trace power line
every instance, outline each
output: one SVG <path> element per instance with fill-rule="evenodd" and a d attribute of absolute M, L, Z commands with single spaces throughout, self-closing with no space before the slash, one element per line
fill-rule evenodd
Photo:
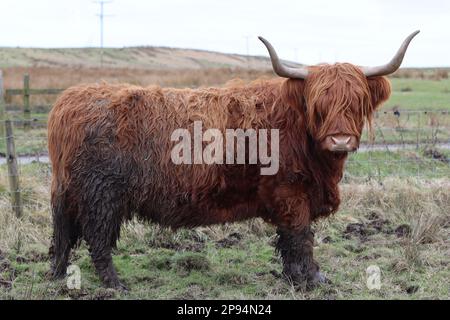
<path fill-rule="evenodd" d="M 110 3 L 114 2 L 110 0 L 101 0 L 99 1 L 94 1 L 94 3 L 96 3 L 100 4 L 100 13 L 96 15 L 100 18 L 100 38 L 101 58 L 101 67 L 103 67 L 104 41 L 104 18 L 106 17 L 110 17 L 113 15 L 105 15 L 104 12 L 104 5 Z"/>

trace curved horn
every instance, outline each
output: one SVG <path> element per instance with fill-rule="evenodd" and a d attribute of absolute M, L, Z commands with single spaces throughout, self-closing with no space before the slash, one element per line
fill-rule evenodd
<path fill-rule="evenodd" d="M 366 77 L 382 76 L 391 74 L 397 70 L 400 66 L 402 62 L 407 49 L 411 41 L 420 31 L 418 30 L 408 36 L 404 41 L 400 47 L 396 54 L 391 61 L 384 65 L 373 67 L 360 67 Z"/>
<path fill-rule="evenodd" d="M 267 40 L 260 36 L 258 37 L 266 47 L 269 53 L 274 71 L 278 76 L 288 78 L 302 79 L 306 79 L 309 70 L 305 67 L 301 68 L 293 68 L 285 66 L 281 63 L 275 50 L 271 44 Z"/>

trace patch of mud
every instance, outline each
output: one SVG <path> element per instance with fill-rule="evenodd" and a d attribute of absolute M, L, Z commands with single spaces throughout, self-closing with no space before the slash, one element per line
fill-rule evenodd
<path fill-rule="evenodd" d="M 446 155 L 442 153 L 438 150 L 437 149 L 429 148 L 424 151 L 424 156 L 428 157 L 432 159 L 440 161 L 445 163 L 449 163 L 450 161 L 450 160 Z"/>
<path fill-rule="evenodd" d="M 24 255 L 20 255 L 15 258 L 16 262 L 21 263 L 29 263 L 44 262 L 49 260 L 48 254 L 35 251 L 32 251 L 28 252 Z"/>
<path fill-rule="evenodd" d="M 5 254 L 1 251 L 0 252 L 0 287 L 9 290 L 12 288 L 12 283 L 15 277 L 14 272 L 10 272 L 10 279 L 5 278 L 2 274 L 2 273 L 6 273 L 5 274 L 11 270 L 11 264 L 9 260 L 7 259 Z"/>
<path fill-rule="evenodd" d="M 387 234 L 391 234 L 393 231 L 391 227 L 391 223 L 388 219 L 384 219 L 379 213 L 375 212 L 371 212 L 367 217 L 368 221 L 369 219 L 368 227 L 370 227 L 374 229 L 378 232 L 382 232 Z"/>
<path fill-rule="evenodd" d="M 349 223 L 343 233 L 344 233 L 343 237 L 346 239 L 357 238 L 362 242 L 367 241 L 369 237 L 376 234 L 395 235 L 399 238 L 409 237 L 412 231 L 411 227 L 407 224 L 402 224 L 394 228 L 391 223 L 388 219 L 384 219 L 378 214 L 374 212 L 367 215 L 368 222 Z"/>
<path fill-rule="evenodd" d="M 372 253 L 372 254 L 362 256 L 360 259 L 363 260 L 375 260 L 381 257 L 381 254 L 376 253 Z"/>
<path fill-rule="evenodd" d="M 23 263 L 27 263 L 29 260 L 26 258 L 22 256 L 17 256 L 15 260 L 17 260 L 15 261 L 22 264 Z"/>
<path fill-rule="evenodd" d="M 395 235 L 400 238 L 404 237 L 408 237 L 411 233 L 411 231 L 412 231 L 410 226 L 406 224 L 403 224 L 399 226 L 394 230 Z"/>
<path fill-rule="evenodd" d="M 381 215 L 378 213 L 374 211 L 371 211 L 370 213 L 366 215 L 366 218 L 371 221 L 376 220 L 377 220 L 381 219 Z"/>
<path fill-rule="evenodd" d="M 330 236 L 326 236 L 320 241 L 323 243 L 330 243 L 334 242 L 332 238 Z"/>
<path fill-rule="evenodd" d="M 236 232 L 234 232 L 222 239 L 217 241 L 216 243 L 216 247 L 221 248 L 229 248 L 239 244 L 243 237 L 240 233 Z"/>
<path fill-rule="evenodd" d="M 391 234 L 392 232 L 392 230 L 390 226 L 390 221 L 386 219 L 377 219 L 379 220 L 374 220 L 368 223 L 368 227 L 370 227 L 374 229 L 378 232 L 386 233 L 387 234 Z"/>
<path fill-rule="evenodd" d="M 383 219 L 377 212 L 372 212 L 367 215 L 368 222 L 364 223 L 363 222 L 353 223 L 349 223 L 344 231 L 344 238 L 349 239 L 353 237 L 359 238 L 361 241 L 365 241 L 371 236 L 379 233 L 388 234 L 392 234 L 393 232 L 391 225 L 391 222 L 387 219 Z"/>
<path fill-rule="evenodd" d="M 367 237 L 374 234 L 375 233 L 373 229 L 369 228 L 365 224 L 361 223 L 351 223 L 346 226 L 346 228 L 344 232 L 344 237 L 345 239 L 349 239 L 353 237 L 356 237 L 363 241 L 367 240 Z"/>
<path fill-rule="evenodd" d="M 5 258 L 0 258 L 0 273 L 7 271 L 9 271 L 11 267 L 11 264 L 9 260 Z"/>
<path fill-rule="evenodd" d="M 11 268 L 11 263 L 1 251 L 0 252 L 0 273 L 7 271 L 9 271 Z"/>
<path fill-rule="evenodd" d="M 28 257 L 30 262 L 44 262 L 49 261 L 49 257 L 48 253 L 39 252 L 35 251 L 31 251 L 31 252 L 27 254 L 27 258 Z"/>
<path fill-rule="evenodd" d="M 419 289 L 419 286 L 415 285 L 410 285 L 412 286 L 408 286 L 405 290 L 408 294 L 412 294 L 416 293 Z"/>
<path fill-rule="evenodd" d="M 0 278 L 0 287 L 7 289 L 5 290 L 10 290 L 12 287 L 12 281 L 8 281 L 10 280 L 4 279 L 1 275 Z"/>

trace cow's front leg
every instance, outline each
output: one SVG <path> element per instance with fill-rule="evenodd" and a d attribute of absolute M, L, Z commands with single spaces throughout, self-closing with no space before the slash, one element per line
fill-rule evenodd
<path fill-rule="evenodd" d="M 314 235 L 309 225 L 299 230 L 294 230 L 280 226 L 277 230 L 278 240 L 276 247 L 281 256 L 283 264 L 283 274 L 296 285 L 300 285 L 306 288 L 311 288 L 320 283 L 329 282 L 320 272 L 318 263 L 313 258 L 313 251 Z"/>

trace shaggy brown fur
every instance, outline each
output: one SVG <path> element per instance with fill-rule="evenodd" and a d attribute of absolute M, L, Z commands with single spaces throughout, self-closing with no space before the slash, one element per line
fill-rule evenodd
<path fill-rule="evenodd" d="M 94 263 L 104 283 L 109 286 L 121 287 L 111 261 L 111 250 L 119 236 L 121 222 L 135 215 L 171 228 L 190 227 L 236 221 L 259 216 L 283 229 L 298 233 L 319 217 L 326 216 L 337 211 L 340 199 L 337 185 L 341 178 L 346 154 L 335 154 L 319 149 L 319 143 L 328 135 L 334 133 L 348 133 L 360 137 L 364 122 L 370 121 L 375 108 L 390 96 L 390 85 L 384 77 L 366 79 L 358 67 L 348 64 L 313 66 L 307 80 L 283 80 L 257 81 L 248 85 L 234 85 L 225 88 L 191 89 L 165 89 L 157 87 L 144 88 L 128 85 L 84 85 L 67 89 L 58 100 L 50 113 L 48 127 L 49 151 L 53 169 L 52 186 L 52 202 L 54 219 L 53 260 L 53 271 L 56 277 L 65 273 L 69 251 L 81 237 L 89 244 Z M 202 120 L 204 130 L 215 127 L 223 132 L 228 128 L 280 129 L 280 170 L 275 176 L 260 176 L 259 165 L 173 165 L 170 154 L 175 143 L 169 140 L 174 129 L 186 128 L 191 131 L 195 120 Z"/>

